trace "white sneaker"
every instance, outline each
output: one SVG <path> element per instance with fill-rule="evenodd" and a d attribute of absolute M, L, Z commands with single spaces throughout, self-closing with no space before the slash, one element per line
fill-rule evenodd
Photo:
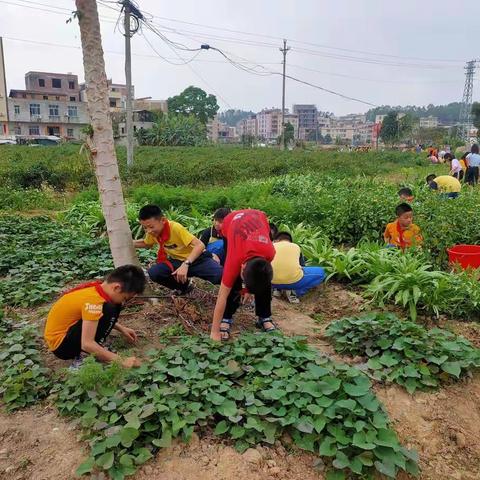
<path fill-rule="evenodd" d="M 296 304 L 300 303 L 300 301 L 295 291 L 291 290 L 286 290 L 285 293 L 286 298 L 289 303 Z"/>
<path fill-rule="evenodd" d="M 72 362 L 72 363 L 68 369 L 71 371 L 75 371 L 79 369 L 82 365 L 84 361 L 88 356 L 88 354 L 84 352 L 81 352 L 77 357 L 76 356 Z"/>
<path fill-rule="evenodd" d="M 273 289 L 272 296 L 275 298 L 280 298 L 281 296 L 281 291 L 278 289 Z"/>

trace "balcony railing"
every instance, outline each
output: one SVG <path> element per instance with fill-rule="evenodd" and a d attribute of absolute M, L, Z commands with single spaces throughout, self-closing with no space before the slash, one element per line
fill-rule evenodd
<path fill-rule="evenodd" d="M 60 122 L 61 117 L 58 115 L 49 115 L 49 121 L 52 122 Z"/>

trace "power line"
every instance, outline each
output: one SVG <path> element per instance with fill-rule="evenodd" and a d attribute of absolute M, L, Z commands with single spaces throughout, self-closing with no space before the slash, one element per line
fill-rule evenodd
<path fill-rule="evenodd" d="M 457 59 L 442 59 L 402 56 L 382 53 L 336 47 L 328 45 L 302 41 L 290 38 L 286 38 L 288 42 L 319 47 L 320 48 L 349 52 L 354 53 L 359 53 L 367 55 L 410 60 L 452 63 L 464 63 L 463 60 Z M 270 35 L 249 32 L 204 24 L 180 20 L 151 14 L 151 17 L 172 22 L 211 29 L 220 31 L 262 38 L 267 38 L 275 40 L 282 40 L 282 37 Z"/>
<path fill-rule="evenodd" d="M 320 56 L 331 59 L 359 63 L 387 66 L 408 68 L 431 69 L 438 69 L 455 68 L 452 66 L 448 66 L 392 62 L 373 59 L 353 57 L 351 56 L 328 53 L 316 50 L 301 48 L 296 48 L 297 52 L 310 55 Z M 376 53 L 341 48 L 322 45 L 296 40 L 289 40 L 293 42 L 306 45 L 313 45 L 322 48 L 372 55 L 395 58 L 437 62 L 461 62 L 456 60 L 426 59 L 421 59 L 418 57 L 402 57 L 393 55 Z M 263 42 L 254 42 L 231 38 L 210 35 L 211 37 L 221 41 L 237 44 L 267 48 L 276 48 L 276 45 Z M 6 0 L 0 0 L 1 3 L 57 14 L 62 14 L 61 12 L 32 6 L 19 4 Z M 29 4 L 38 5 L 44 5 L 71 13 L 71 11 L 63 8 L 26 0 L 18 0 Z M 254 34 L 247 32 L 235 31 L 231 30 L 235 33 L 243 33 L 248 35 L 271 38 L 280 38 L 261 34 Z M 229 31 L 229 29 L 223 29 L 195 23 L 178 21 L 179 23 L 183 23 Z M 99 0 L 99 5 L 118 11 L 118 10 Z M 106 17 L 104 21 L 111 23 L 117 23 L 114 19 Z M 148 14 L 154 18 L 158 18 L 172 21 L 174 20 Z M 174 30 L 176 34 L 186 36 L 178 30 Z M 201 35 L 201 32 L 188 32 L 197 35 Z M 164 28 L 170 27 L 160 26 Z"/>

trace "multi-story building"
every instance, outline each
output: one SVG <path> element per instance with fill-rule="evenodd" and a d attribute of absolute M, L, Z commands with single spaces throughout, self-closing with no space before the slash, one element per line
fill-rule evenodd
<path fill-rule="evenodd" d="M 32 137 L 44 135 L 62 137 L 69 139 L 81 139 L 81 129 L 90 123 L 85 102 L 69 100 L 69 95 L 60 95 L 28 90 L 11 90 L 8 101 L 9 121 L 9 132 L 17 136 Z"/>
<path fill-rule="evenodd" d="M 215 143 L 235 143 L 239 141 L 239 136 L 236 127 L 233 127 L 219 121 L 217 115 L 207 123 L 207 139 Z"/>
<path fill-rule="evenodd" d="M 343 123 L 346 124 L 365 124 L 366 122 L 366 115 L 364 114 L 348 114 L 348 115 L 337 117 L 338 121 Z"/>
<path fill-rule="evenodd" d="M 243 135 L 249 135 L 254 137 L 258 137 L 258 130 L 257 115 L 250 115 L 250 116 L 242 120 L 237 123 L 237 132 L 240 137 Z"/>
<path fill-rule="evenodd" d="M 108 81 L 109 99 L 110 113 L 119 113 L 125 111 L 126 107 L 127 88 L 125 84 L 114 84 L 110 78 Z M 86 84 L 80 84 L 80 92 L 82 102 L 87 102 Z M 132 84 L 132 99 L 134 99 L 134 87 Z"/>
<path fill-rule="evenodd" d="M 309 134 L 317 129 L 318 121 L 318 111 L 316 105 L 304 104 L 294 104 L 293 107 L 293 114 L 298 115 L 298 122 L 299 138 L 306 139 L 309 135 Z"/>
<path fill-rule="evenodd" d="M 275 109 L 265 109 L 256 114 L 258 138 L 259 138 L 271 141 L 276 140 L 281 136 L 282 130 L 282 114 L 281 109 Z M 294 114 L 289 114 L 287 109 L 284 116 L 285 123 L 291 123 L 294 128 L 294 137 L 298 139 L 298 116 Z"/>
<path fill-rule="evenodd" d="M 421 117 L 419 120 L 419 127 L 422 128 L 434 128 L 438 127 L 439 123 L 438 118 L 434 116 L 430 116 L 426 117 Z"/>
<path fill-rule="evenodd" d="M 146 110 L 151 112 L 156 111 L 154 112 L 159 112 L 168 113 L 168 104 L 167 100 L 154 100 L 150 97 L 135 99 L 133 103 L 133 109 L 136 111 Z"/>
<path fill-rule="evenodd" d="M 68 101 L 75 102 L 80 102 L 80 90 L 78 82 L 78 76 L 71 73 L 63 74 L 55 73 L 30 71 L 25 74 L 25 89 L 40 94 L 42 93 L 49 96 L 60 96 L 67 97 Z"/>
<path fill-rule="evenodd" d="M 134 133 L 141 129 L 147 130 L 152 128 L 155 122 L 156 118 L 155 114 L 153 112 L 146 110 L 133 111 L 133 127 Z M 126 124 L 124 120 L 118 123 L 118 133 L 119 137 L 126 137 Z"/>

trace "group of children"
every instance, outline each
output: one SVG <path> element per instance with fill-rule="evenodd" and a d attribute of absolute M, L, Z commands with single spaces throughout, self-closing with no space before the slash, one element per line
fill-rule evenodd
<path fill-rule="evenodd" d="M 266 332 L 274 331 L 276 327 L 271 318 L 272 292 L 285 292 L 288 300 L 295 302 L 310 289 L 321 283 L 326 276 L 322 267 L 306 267 L 303 262 L 300 247 L 293 242 L 290 233 L 279 232 L 274 225 L 270 224 L 264 212 L 251 209 L 232 211 L 224 207 L 215 212 L 212 226 L 201 233 L 200 238 L 195 237 L 183 226 L 166 218 L 157 205 L 148 205 L 141 208 L 138 218 L 145 232 L 144 239 L 133 241 L 136 248 L 158 248 L 156 262 L 147 269 L 149 279 L 183 296 L 194 288 L 190 278 L 197 277 L 220 286 L 214 311 L 210 337 L 215 340 L 229 340 L 234 315 L 240 304 L 254 298 L 256 326 Z M 60 359 L 81 359 L 82 354 L 94 354 L 99 360 L 108 362 L 118 360 L 119 356 L 105 347 L 105 340 L 114 328 L 130 342 L 135 343 L 137 336 L 133 330 L 117 322 L 123 304 L 145 290 L 146 278 L 142 269 L 134 265 L 125 265 L 114 270 L 101 282 L 86 283 L 64 293 L 51 308 L 47 318 L 44 335 L 48 348 Z M 121 361 L 126 368 L 140 364 L 134 356 Z"/>
<path fill-rule="evenodd" d="M 299 298 L 326 278 L 324 268 L 306 266 L 299 247 L 288 232 L 281 232 L 269 222 L 264 212 L 251 209 L 232 211 L 227 208 L 220 208 L 214 213 L 212 226 L 204 230 L 198 238 L 177 222 L 167 219 L 157 205 L 146 205 L 140 209 L 138 218 L 145 232 L 144 239 L 133 241 L 136 248 L 158 248 L 156 261 L 147 271 L 150 280 L 174 291 L 179 295 L 185 295 L 193 289 L 191 278 L 196 277 L 220 286 L 212 320 L 211 339 L 224 341 L 229 338 L 234 315 L 241 303 L 254 298 L 256 325 L 267 333 L 276 329 L 271 317 L 272 290 L 275 296 L 285 296 L 290 302 L 297 303 Z M 73 359 L 79 357 L 82 352 L 93 354 L 101 361 L 114 361 L 119 357 L 105 346 L 105 340 L 114 328 L 130 342 L 134 343 L 137 337 L 133 330 L 117 322 L 123 304 L 145 289 L 146 279 L 142 268 L 132 265 L 125 265 L 114 270 L 101 282 L 86 283 L 64 293 L 51 309 L 47 318 L 44 336 L 47 346 L 60 359 Z M 447 198 L 456 198 L 460 194 L 464 169 L 466 181 L 476 183 L 479 176 L 480 158 L 478 145 L 473 145 L 470 154 L 465 155 L 464 164 L 447 152 L 443 156 L 450 164 L 450 175 L 429 175 L 426 180 L 429 187 Z M 413 223 L 413 192 L 404 187 L 398 193 L 402 202 L 396 208 L 396 220 L 388 224 L 383 235 L 387 246 L 404 249 L 421 245 L 423 241 L 420 228 Z M 139 364 L 135 356 L 122 360 L 124 366 L 131 367 Z"/>

